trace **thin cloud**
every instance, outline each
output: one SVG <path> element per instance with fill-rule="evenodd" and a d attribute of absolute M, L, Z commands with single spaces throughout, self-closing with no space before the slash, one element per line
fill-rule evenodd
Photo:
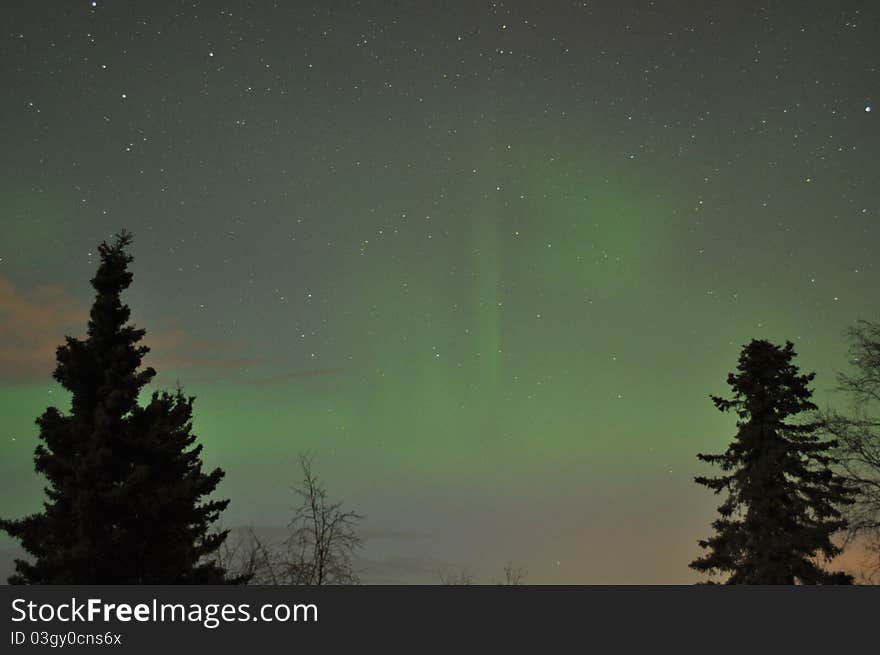
<path fill-rule="evenodd" d="M 48 380 L 55 366 L 54 360 L 56 348 L 64 342 L 64 335 L 79 332 L 86 323 L 89 314 L 80 301 L 67 293 L 63 288 L 53 285 L 42 285 L 22 293 L 8 278 L 0 277 L 0 382 L 27 382 L 39 380 Z"/>
<path fill-rule="evenodd" d="M 145 359 L 144 363 L 157 369 L 160 374 L 164 371 L 180 371 L 184 369 L 215 370 L 229 371 L 240 370 L 262 364 L 262 358 L 246 356 L 229 343 L 212 342 L 204 339 L 196 339 L 180 328 L 162 330 L 152 331 L 148 330 L 143 340 L 143 344 L 150 348 L 150 352 Z"/>
<path fill-rule="evenodd" d="M 84 335 L 88 319 L 88 302 L 74 296 L 62 287 L 55 285 L 43 285 L 25 289 L 18 287 L 9 279 L 0 276 L 0 383 L 26 383 L 38 381 L 49 382 L 55 366 L 55 354 L 58 347 L 64 344 L 65 335 L 80 337 Z M 161 372 L 188 369 L 217 371 L 242 370 L 262 364 L 262 359 L 242 355 L 241 350 L 228 343 L 213 343 L 207 340 L 194 338 L 183 329 L 173 327 L 165 329 L 148 330 L 142 343 L 151 349 L 144 362 Z M 133 324 L 140 326 L 142 322 L 135 319 Z"/>

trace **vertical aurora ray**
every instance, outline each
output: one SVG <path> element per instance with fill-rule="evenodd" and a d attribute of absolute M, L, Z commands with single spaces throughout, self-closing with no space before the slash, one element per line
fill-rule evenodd
<path fill-rule="evenodd" d="M 476 333 L 474 341 L 478 349 L 479 363 L 478 383 L 481 389 L 494 395 L 498 390 L 504 357 L 502 334 L 503 306 L 502 277 L 503 256 L 501 235 L 502 211 L 499 196 L 487 193 L 470 221 L 470 254 L 473 258 L 473 287 L 474 299 L 473 328 L 468 328 Z"/>
<path fill-rule="evenodd" d="M 473 382 L 481 399 L 481 411 L 476 427 L 495 448 L 499 447 L 498 438 L 503 431 L 503 395 L 507 389 L 505 383 L 505 293 L 504 228 L 506 216 L 504 197 L 505 176 L 500 125 L 496 117 L 501 104 L 496 90 L 490 88 L 479 103 L 493 108 L 477 128 L 480 132 L 475 136 L 473 204 L 468 219 L 469 251 L 468 256 L 472 257 L 473 292 L 471 328 L 474 345 L 477 349 L 477 365 L 476 378 Z"/>

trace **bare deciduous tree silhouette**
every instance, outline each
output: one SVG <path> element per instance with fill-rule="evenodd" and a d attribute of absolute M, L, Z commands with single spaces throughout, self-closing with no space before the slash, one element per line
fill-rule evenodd
<path fill-rule="evenodd" d="M 825 426 L 839 444 L 835 454 L 846 478 L 858 489 L 854 502 L 846 511 L 849 522 L 848 543 L 862 537 L 872 557 L 866 576 L 869 581 L 880 574 L 880 323 L 861 320 L 846 332 L 849 342 L 849 359 L 853 372 L 838 375 L 839 390 L 847 394 L 852 402 L 848 413 L 828 409 L 822 416 Z"/>
<path fill-rule="evenodd" d="M 314 585 L 359 584 L 359 579 L 353 564 L 353 555 L 362 546 L 362 540 L 357 531 L 357 524 L 364 517 L 353 511 L 343 509 L 342 502 L 331 502 L 323 483 L 312 470 L 313 455 L 301 454 L 299 460 L 303 478 L 299 485 L 293 488 L 300 501 L 288 526 L 290 534 L 280 542 L 274 543 L 261 539 L 253 528 L 248 528 L 238 540 L 224 551 L 222 562 L 239 575 L 246 577 L 250 584 L 275 585 Z"/>
<path fill-rule="evenodd" d="M 474 584 L 472 573 L 466 568 L 462 568 L 458 570 L 450 570 L 440 571 L 439 574 L 441 584 L 445 586 L 468 586 Z"/>
<path fill-rule="evenodd" d="M 511 585 L 515 586 L 524 584 L 524 580 L 527 574 L 526 568 L 515 566 L 512 561 L 508 561 L 505 565 L 503 570 L 504 574 L 504 579 L 497 584 L 504 585 Z"/>
<path fill-rule="evenodd" d="M 301 483 L 293 489 L 301 499 L 301 505 L 297 508 L 289 525 L 291 532 L 286 544 L 285 572 L 294 579 L 296 584 L 318 585 L 333 584 L 357 584 L 359 580 L 352 563 L 352 555 L 363 545 L 356 528 L 363 516 L 353 511 L 343 509 L 341 502 L 331 502 L 322 483 L 312 470 L 313 456 L 304 453 L 299 459 L 303 477 Z"/>
<path fill-rule="evenodd" d="M 466 568 L 445 570 L 439 572 L 441 584 L 447 586 L 467 586 L 476 584 L 473 575 L 469 569 L 465 567 Z M 497 580 L 492 584 L 501 585 L 522 585 L 527 573 L 526 568 L 515 566 L 512 561 L 508 561 L 504 566 L 503 571 L 503 579 Z"/>

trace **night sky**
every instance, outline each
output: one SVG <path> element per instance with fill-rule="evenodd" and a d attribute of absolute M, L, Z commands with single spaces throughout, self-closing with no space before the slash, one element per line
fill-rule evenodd
<path fill-rule="evenodd" d="M 0 26 L 0 516 L 18 516 L 39 508 L 43 481 L 33 473 L 34 419 L 51 403 L 67 408 L 65 393 L 51 378 L 54 350 L 66 333 L 83 335 L 99 242 L 125 227 L 134 233 L 135 281 L 125 298 L 146 335 L 159 388 L 180 385 L 196 397 L 196 426 L 207 464 L 227 470 L 219 496 L 232 498 L 224 523 L 281 526 L 289 517 L 299 451 L 311 450 L 331 494 L 365 515 L 364 582 L 437 582 L 440 568 L 469 568 L 480 582 L 499 577 L 507 559 L 525 567 L 531 583 L 681 583 L 698 579 L 688 568 L 719 502 L 692 480 L 708 472 L 695 453 L 721 451 L 734 435 L 734 418 L 716 412 L 708 395 L 723 393 L 740 348 L 752 338 L 794 341 L 802 368 L 816 371 L 816 400 L 843 402 L 831 392 L 847 362 L 843 330 L 857 319 L 879 317 L 880 4 L 869 1 L 319 2 L 5 1 Z"/>

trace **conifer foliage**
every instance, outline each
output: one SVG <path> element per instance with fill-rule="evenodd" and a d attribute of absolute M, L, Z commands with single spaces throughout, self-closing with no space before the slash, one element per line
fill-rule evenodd
<path fill-rule="evenodd" d="M 723 455 L 697 455 L 700 460 L 719 466 L 724 474 L 718 477 L 697 477 L 695 481 L 717 493 L 727 491 L 727 498 L 718 509 L 720 516 L 712 524 L 716 534 L 698 543 L 708 552 L 689 565 L 698 572 L 728 574 L 727 584 L 850 584 L 853 580 L 848 574 L 823 570 L 818 558 L 832 558 L 841 551 L 832 541 L 833 534 L 847 526 L 839 508 L 851 502 L 852 491 L 843 478 L 831 471 L 835 461 L 829 453 L 837 444 L 820 438 L 821 423 L 811 419 L 816 408 L 809 385 L 815 374 L 802 374 L 794 363 L 794 345 L 788 341 L 783 348 L 763 340 L 754 340 L 742 349 L 736 373 L 730 373 L 727 381 L 733 391 L 732 398 L 711 397 L 720 412 L 733 410 L 738 417 L 736 436 Z"/>
<path fill-rule="evenodd" d="M 226 582 L 224 571 L 213 558 L 228 534 L 210 528 L 230 501 L 206 501 L 225 473 L 218 468 L 206 474 L 202 472 L 201 449 L 191 431 L 193 399 L 181 393 L 155 392 L 143 407 L 137 398 L 156 373 L 140 363 L 149 349 L 140 342 L 146 332 L 127 323 L 131 312 L 119 297 L 132 281 L 129 233 L 121 232 L 111 244 L 104 242 L 99 248 L 101 263 L 91 283 L 96 292 L 85 340 L 69 337 L 58 349 L 54 378 L 71 393 L 71 409 L 68 415 L 51 406 L 37 420 L 40 442 L 35 451 L 35 469 L 48 480 L 43 511 L 18 520 L 0 520 L 0 527 L 19 541 L 34 561 L 17 560 L 11 584 L 166 584 Z"/>

